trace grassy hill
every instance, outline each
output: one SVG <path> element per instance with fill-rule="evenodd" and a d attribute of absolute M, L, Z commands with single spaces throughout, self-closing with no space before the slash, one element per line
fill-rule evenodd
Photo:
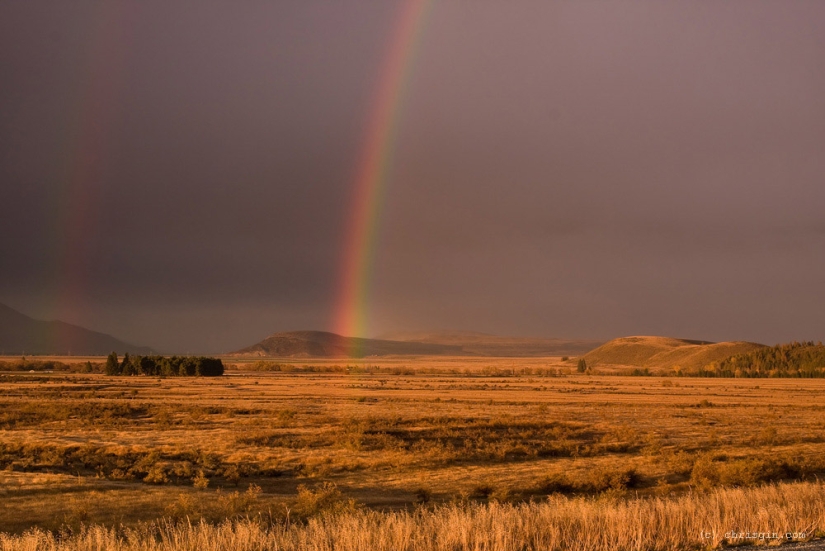
<path fill-rule="evenodd" d="M 584 359 L 590 367 L 620 366 L 655 369 L 673 369 L 678 367 L 682 372 L 696 371 L 713 362 L 718 362 L 735 355 L 747 353 L 763 348 L 764 345 L 742 341 L 717 343 L 701 341 L 649 336 L 632 336 L 612 340 L 584 355 Z"/>
<path fill-rule="evenodd" d="M 446 345 L 346 337 L 332 333 L 317 331 L 278 332 L 260 342 L 230 354 L 236 356 L 279 357 L 355 357 L 401 355 L 462 355 L 461 347 Z"/>
<path fill-rule="evenodd" d="M 153 350 L 149 348 L 126 343 L 110 335 L 93 331 L 60 321 L 44 321 L 31 318 L 5 305 L 0 304 L 0 355 L 58 355 L 91 356 L 106 355 L 113 351 L 123 353 L 151 354 Z"/>

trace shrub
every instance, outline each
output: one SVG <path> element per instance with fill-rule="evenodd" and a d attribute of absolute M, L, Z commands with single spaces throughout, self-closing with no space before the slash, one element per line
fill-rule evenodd
<path fill-rule="evenodd" d="M 616 468 L 599 466 L 586 472 L 580 477 L 574 479 L 568 475 L 556 473 L 545 478 L 539 485 L 538 489 L 540 493 L 550 494 L 557 493 L 565 494 L 578 493 L 600 493 L 610 491 L 620 491 L 629 489 L 638 485 L 639 479 L 635 469 L 629 467 L 625 468 Z"/>
<path fill-rule="evenodd" d="M 708 488 L 716 486 L 726 486 L 743 487 L 756 485 L 761 483 L 778 481 L 793 476 L 793 466 L 786 463 L 770 459 L 753 458 L 729 459 L 724 455 L 718 454 L 701 456 L 694 464 L 691 474 L 691 481 L 698 486 Z"/>
<path fill-rule="evenodd" d="M 482 499 L 488 499 L 492 493 L 493 494 L 494 490 L 491 486 L 487 485 L 481 485 L 474 488 L 471 495 L 474 497 Z"/>
<path fill-rule="evenodd" d="M 219 497 L 217 505 L 222 517 L 227 518 L 235 517 L 251 511 L 255 508 L 259 496 L 262 492 L 261 488 L 254 484 L 250 484 L 247 490 L 242 494 L 237 491 Z"/>
<path fill-rule="evenodd" d="M 231 483 L 236 486 L 239 482 L 241 477 L 241 473 L 237 465 L 232 464 L 225 467 L 223 471 L 223 475 L 227 482 Z"/>
<path fill-rule="evenodd" d="M 195 478 L 194 478 L 193 482 L 194 487 L 200 490 L 203 490 L 207 488 L 209 483 L 209 479 L 205 475 L 203 470 L 200 470 Z"/>
<path fill-rule="evenodd" d="M 152 466 L 147 474 L 144 479 L 144 482 L 156 484 L 164 484 L 169 482 L 165 468 L 161 464 L 157 464 Z"/>
<path fill-rule="evenodd" d="M 591 491 L 597 493 L 612 490 L 625 490 L 634 487 L 638 481 L 638 476 L 634 468 L 615 468 L 597 467 L 589 471 L 589 475 L 585 483 L 585 487 Z"/>
<path fill-rule="evenodd" d="M 184 493 L 180 493 L 175 501 L 172 502 L 165 507 L 165 513 L 173 520 L 179 520 L 194 516 L 198 513 L 198 503 L 194 496 Z"/>
<path fill-rule="evenodd" d="M 340 491 L 334 483 L 329 482 L 325 482 L 319 486 L 312 488 L 302 485 L 298 486 L 298 494 L 294 504 L 294 510 L 299 516 L 306 517 L 315 516 L 324 513 L 338 513 L 352 511 L 357 508 L 356 502 L 351 499 L 345 499 Z"/>
<path fill-rule="evenodd" d="M 425 504 L 429 502 L 432 496 L 431 491 L 425 488 L 419 488 L 414 492 L 415 498 L 415 502 L 419 504 Z"/>

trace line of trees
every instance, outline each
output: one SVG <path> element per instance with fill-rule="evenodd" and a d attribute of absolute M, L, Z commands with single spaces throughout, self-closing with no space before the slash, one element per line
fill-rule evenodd
<path fill-rule="evenodd" d="M 128 353 L 124 354 L 122 361 L 118 361 L 117 353 L 113 352 L 108 356 L 104 371 L 108 375 L 136 375 L 159 376 L 221 376 L 224 372 L 224 365 L 219 358 L 183 356 L 142 356 L 136 355 L 130 357 Z"/>
<path fill-rule="evenodd" d="M 698 376 L 721 377 L 789 377 L 812 378 L 825 377 L 825 344 L 810 342 L 797 342 L 762 348 L 750 352 L 732 356 L 719 362 L 714 362 L 706 366 L 699 371 Z"/>
<path fill-rule="evenodd" d="M 0 361 L 0 371 L 25 371 L 46 372 L 50 371 L 61 372 L 88 373 L 100 373 L 103 368 L 103 364 L 98 362 L 94 363 L 87 361 L 73 363 L 69 363 L 53 360 L 28 359 L 23 356 L 20 360 Z"/>

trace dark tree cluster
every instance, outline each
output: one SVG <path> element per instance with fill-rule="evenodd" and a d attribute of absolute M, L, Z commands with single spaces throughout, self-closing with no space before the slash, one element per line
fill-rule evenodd
<path fill-rule="evenodd" d="M 106 375 L 135 375 L 158 376 L 221 376 L 224 372 L 224 365 L 220 359 L 207 357 L 175 356 L 168 357 L 160 356 L 129 356 L 128 352 L 120 362 L 116 353 L 112 352 L 107 359 L 105 370 Z"/>
<path fill-rule="evenodd" d="M 825 377 L 825 344 L 810 342 L 796 342 L 763 348 L 746 353 L 736 355 L 721 361 L 710 364 L 702 369 L 698 375 L 703 376 L 732 377 L 789 377 L 812 378 Z"/>

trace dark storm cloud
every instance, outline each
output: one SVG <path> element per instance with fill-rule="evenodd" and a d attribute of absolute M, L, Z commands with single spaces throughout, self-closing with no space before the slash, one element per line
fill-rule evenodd
<path fill-rule="evenodd" d="M 235 347 L 297 321 L 313 326 L 324 326 L 338 259 L 339 235 L 364 117 L 392 6 L 259 5 L 139 3 L 89 3 L 44 3 L 4 7 L 3 164 L 3 298 L 42 315 L 55 315 L 118 333 L 123 311 L 146 320 L 146 327 L 135 329 L 131 338 L 165 347 Z M 82 244 L 65 242 L 54 227 L 72 222 L 65 193 L 81 190 L 96 204 Z M 80 289 L 61 290 L 60 248 L 84 254 Z M 90 149 L 100 166 L 98 178 L 73 185 L 66 172 L 79 150 Z M 222 319 L 251 305 L 273 312 L 265 327 L 227 327 Z M 52 296 L 64 292 L 89 296 L 85 312 L 51 312 Z M 101 47 L 122 52 L 115 65 L 96 62 Z M 97 104 L 85 105 L 91 98 L 112 102 L 114 115 L 105 121 Z M 107 126 L 102 144 L 82 134 L 90 126 Z M 216 342 L 198 335 L 218 325 L 226 334 Z M 97 81 L 108 87 L 108 97 L 90 98 Z M 311 315 L 295 316 L 295 304 L 304 304 Z M 116 25 L 119 32 L 102 32 L 100 25 Z M 107 314 L 106 304 L 117 305 L 121 313 Z"/>
<path fill-rule="evenodd" d="M 825 7 L 819 2 L 729 2 L 721 3 L 435 2 L 425 26 L 402 109 L 374 269 L 373 331 L 451 327 L 515 334 L 596 337 L 649 333 L 712 339 L 821 339 L 825 330 L 825 183 L 825 37 Z M 0 299 L 33 315 L 60 317 L 164 349 L 218 351 L 241 346 L 276 330 L 329 326 L 352 178 L 398 5 L 386 2 L 176 3 L 28 3 L 0 6 L 0 259 Z M 71 165 L 77 154 L 73 139 L 91 150 L 86 235 L 61 237 Z M 79 251 L 75 288 L 61 290 L 61 247 Z M 83 308 L 56 308 L 61 291 L 83 296 Z M 78 107 L 94 99 L 87 115 Z"/>
<path fill-rule="evenodd" d="M 490 331 L 601 336 L 634 333 L 677 334 L 713 339 L 738 338 L 769 341 L 797 338 L 820 338 L 825 329 L 823 281 L 825 274 L 825 241 L 819 230 L 825 201 L 825 160 L 819 151 L 825 139 L 822 8 L 814 3 L 769 4 L 765 3 L 549 3 L 511 6 L 440 4 L 427 37 L 400 151 L 378 280 L 382 290 L 378 318 L 384 322 L 472 326 Z"/>

